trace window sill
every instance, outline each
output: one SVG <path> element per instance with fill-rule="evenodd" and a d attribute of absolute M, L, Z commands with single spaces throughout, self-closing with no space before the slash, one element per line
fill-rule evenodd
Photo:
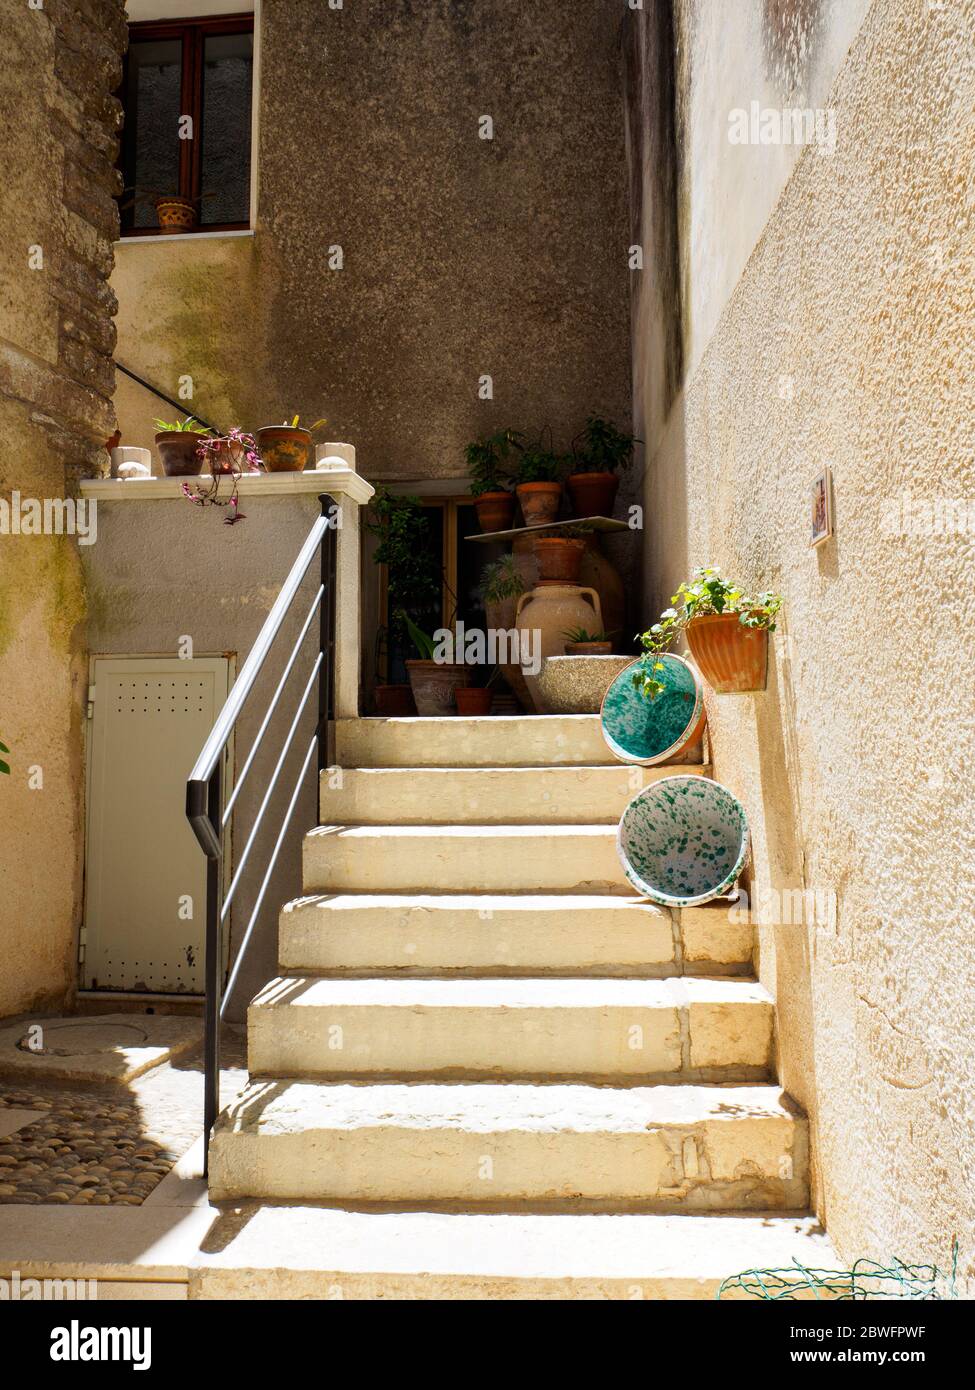
<path fill-rule="evenodd" d="M 204 231 L 189 233 L 166 233 L 121 237 L 116 240 L 115 246 L 125 246 L 148 243 L 154 245 L 161 242 L 182 242 L 205 239 L 253 237 L 256 233 L 253 228 L 245 229 L 214 231 Z"/>

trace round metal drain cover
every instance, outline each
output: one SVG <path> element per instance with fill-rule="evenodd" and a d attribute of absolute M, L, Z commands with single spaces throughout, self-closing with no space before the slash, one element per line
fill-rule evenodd
<path fill-rule="evenodd" d="M 18 1049 L 38 1055 L 69 1057 L 113 1052 L 121 1048 L 144 1046 L 148 1040 L 146 1032 L 136 1025 L 113 1023 L 70 1021 L 52 1024 L 39 1024 L 42 1030 L 42 1047 L 37 1047 L 37 1034 L 26 1034 L 18 1042 Z"/>

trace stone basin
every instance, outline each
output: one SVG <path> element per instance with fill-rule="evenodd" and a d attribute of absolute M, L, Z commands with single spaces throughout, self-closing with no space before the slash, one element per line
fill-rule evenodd
<path fill-rule="evenodd" d="M 599 712 L 604 694 L 617 675 L 633 662 L 633 655 L 557 655 L 544 658 L 538 680 L 538 690 L 546 711 L 553 714 L 590 714 Z"/>

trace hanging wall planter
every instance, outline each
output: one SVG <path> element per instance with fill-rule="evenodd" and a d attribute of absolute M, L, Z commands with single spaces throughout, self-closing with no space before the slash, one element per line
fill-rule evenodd
<path fill-rule="evenodd" d="M 770 590 L 750 595 L 741 586 L 722 578 L 716 566 L 697 568 L 690 584 L 681 584 L 672 599 L 672 605 L 640 638 L 644 652 L 636 682 L 642 694 L 651 700 L 664 689 L 658 677 L 660 656 L 683 634 L 703 676 L 717 693 L 739 693 L 765 690 L 767 675 L 768 633 L 775 630 L 782 597 Z"/>
<path fill-rule="evenodd" d="M 765 690 L 767 685 L 768 629 L 748 627 L 742 624 L 738 613 L 698 616 L 689 621 L 685 630 L 688 646 L 704 678 L 717 693 L 745 693 Z"/>
<path fill-rule="evenodd" d="M 723 786 L 706 778 L 684 774 L 663 779 L 642 790 L 630 801 L 618 825 L 617 850 L 627 879 L 642 895 L 663 906 L 682 907 L 702 904 L 730 891 L 741 873 L 748 852 L 749 832 L 745 812 L 735 797 Z"/>

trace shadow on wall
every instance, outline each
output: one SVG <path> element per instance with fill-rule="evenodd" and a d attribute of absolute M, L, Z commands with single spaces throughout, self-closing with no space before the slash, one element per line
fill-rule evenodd
<path fill-rule="evenodd" d="M 779 922 L 755 929 L 759 948 L 774 950 L 775 999 L 790 998 L 789 1026 L 793 1035 L 786 1050 L 777 1036 L 777 1073 L 784 1088 L 801 1100 L 811 1117 L 817 1091 L 814 1045 L 814 1019 L 809 981 L 812 977 L 810 945 L 812 925 L 806 919 L 807 895 L 797 896 L 797 888 L 807 889 L 803 852 L 801 786 L 797 732 L 797 706 L 792 680 L 789 633 L 781 622 L 777 640 L 770 639 L 768 683 L 766 693 L 754 698 L 754 728 L 750 742 L 757 752 L 761 805 L 777 812 L 762 817 L 765 840 L 763 859 L 767 867 L 771 901 L 782 905 Z M 814 1207 L 822 1213 L 818 1128 L 810 1124 L 810 1165 Z M 792 905 L 802 901 L 801 920 L 793 921 Z"/>

